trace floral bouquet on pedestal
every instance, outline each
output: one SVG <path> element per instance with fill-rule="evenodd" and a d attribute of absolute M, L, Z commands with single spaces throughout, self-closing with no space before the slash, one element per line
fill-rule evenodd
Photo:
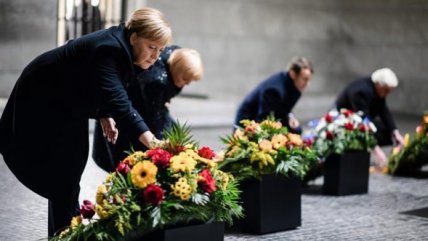
<path fill-rule="evenodd" d="M 291 175 L 299 177 L 303 177 L 312 162 L 316 160 L 316 155 L 302 140 L 299 134 L 289 133 L 286 127 L 282 127 L 281 123 L 270 118 L 259 123 L 254 121 L 246 120 L 241 121 L 244 127 L 243 129 L 236 129 L 233 135 L 221 139 L 227 145 L 224 154 L 224 160 L 219 163 L 219 168 L 225 171 L 233 174 L 236 179 L 243 180 L 252 177 L 259 178 L 261 175 L 274 174 L 278 173 L 286 176 Z"/>
<path fill-rule="evenodd" d="M 355 112 L 345 109 L 341 109 L 341 111 L 333 110 L 329 112 L 321 118 L 315 127 L 312 137 L 309 142 L 313 142 L 313 149 L 322 157 L 327 157 L 328 155 L 333 153 L 338 154 L 342 154 L 346 151 L 365 151 L 369 152 L 377 143 L 374 134 L 376 131 L 375 125 L 366 118 L 363 118 L 363 112 Z"/>
<path fill-rule="evenodd" d="M 303 139 L 310 144 L 319 157 L 320 162 L 314 162 L 304 179 L 304 183 L 317 178 L 323 174 L 324 165 L 324 161 L 329 155 L 334 154 L 341 155 L 348 151 L 359 151 L 368 152 L 375 146 L 377 142 L 374 135 L 376 131 L 375 125 L 366 118 L 363 118 L 363 113 L 359 112 L 355 112 L 345 109 L 341 109 L 340 111 L 334 110 L 331 111 L 326 114 L 319 120 L 310 122 L 311 129 L 305 134 Z"/>
<path fill-rule="evenodd" d="M 428 112 L 425 113 L 422 119 L 422 123 L 416 127 L 416 134 L 412 137 L 408 134 L 405 135 L 404 140 L 404 145 L 394 147 L 388 161 L 388 173 L 394 175 L 417 175 L 420 170 L 422 166 L 428 164 Z"/>
<path fill-rule="evenodd" d="M 80 211 L 80 215 L 72 219 L 71 225 L 50 240 L 109 240 L 113 241 L 126 240 L 128 236 L 143 235 L 153 231 L 195 222 L 203 223 L 210 222 L 232 222 L 233 218 L 242 216 L 242 208 L 239 204 L 239 191 L 235 180 L 231 175 L 219 170 L 214 159 L 215 153 L 208 147 L 199 148 L 189 135 L 190 131 L 188 127 L 177 124 L 169 131 L 164 132 L 167 141 L 158 147 L 145 152 L 137 151 L 133 152 L 118 165 L 115 172 L 109 174 L 103 184 L 99 186 L 96 193 L 95 204 L 85 200 Z M 99 218 L 94 218 L 95 212 Z"/>

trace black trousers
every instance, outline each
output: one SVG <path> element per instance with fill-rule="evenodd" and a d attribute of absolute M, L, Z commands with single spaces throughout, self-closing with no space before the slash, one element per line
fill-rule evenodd
<path fill-rule="evenodd" d="M 80 187 L 81 186 L 77 185 L 73 188 L 72 188 L 68 194 L 66 193 L 57 198 L 49 199 L 48 206 L 48 233 L 49 237 L 54 236 L 56 232 L 61 232 L 63 228 L 69 226 L 72 218 L 73 217 L 79 214 L 79 204 L 78 199 L 79 197 Z"/>
<path fill-rule="evenodd" d="M 391 130 L 387 129 L 385 125 L 379 120 L 381 119 L 375 119 L 373 122 L 377 129 L 377 132 L 375 133 L 375 137 L 377 140 L 379 146 L 389 146 L 394 144 L 393 142 Z"/>

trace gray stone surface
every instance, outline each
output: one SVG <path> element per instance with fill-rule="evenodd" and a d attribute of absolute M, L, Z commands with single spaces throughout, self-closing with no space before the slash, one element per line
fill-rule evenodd
<path fill-rule="evenodd" d="M 428 235 L 428 218 L 400 214 L 404 211 L 428 207 L 428 179 L 393 177 L 382 174 L 370 174 L 369 193 L 365 195 L 357 195 L 338 197 L 321 195 L 319 191 L 322 184 L 322 178 L 316 179 L 304 193 L 302 197 L 302 225 L 298 229 L 264 235 L 253 235 L 238 233 L 229 233 L 225 235 L 225 241 L 245 241 L 310 240 L 413 240 L 425 240 Z M 43 240 L 47 234 L 47 201 L 25 188 L 13 175 L 0 157 L 0 204 L 0 241 L 26 241 Z M 200 104 L 199 100 L 195 101 L 177 99 L 171 106 L 174 110 L 174 115 L 181 120 L 187 120 L 193 127 L 192 133 L 195 139 L 200 141 L 200 145 L 206 145 L 219 151 L 222 146 L 218 138 L 230 133 L 230 129 L 227 124 L 233 108 L 221 106 L 228 106 L 229 102 L 214 102 L 208 101 L 202 104 L 206 110 L 198 116 L 197 111 L 186 107 Z M 80 200 L 88 199 L 94 201 L 96 188 L 104 179 L 106 174 L 89 158 L 81 183 L 81 191 Z M 403 132 L 412 131 L 419 121 L 419 117 L 403 116 L 397 116 L 398 125 Z M 0 113 L 2 105 L 5 101 L 0 101 Z M 217 121 L 213 120 L 218 117 Z"/>

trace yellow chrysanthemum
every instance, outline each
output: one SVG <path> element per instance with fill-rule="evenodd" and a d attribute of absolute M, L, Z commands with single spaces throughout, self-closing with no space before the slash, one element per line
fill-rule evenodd
<path fill-rule="evenodd" d="M 175 173 L 181 171 L 183 172 L 188 171 L 192 171 L 195 167 L 197 163 L 193 158 L 188 155 L 184 153 L 180 153 L 179 155 L 175 156 L 173 156 L 170 160 L 170 169 Z"/>
<path fill-rule="evenodd" d="M 137 151 L 127 156 L 123 161 L 125 162 L 125 161 L 129 163 L 131 166 L 135 165 L 138 161 L 142 161 L 146 156 L 144 152 L 140 151 Z"/>
<path fill-rule="evenodd" d="M 265 120 L 261 122 L 260 125 L 262 125 L 270 127 L 276 129 L 280 129 L 282 127 L 282 123 L 277 121 L 267 120 Z"/>
<path fill-rule="evenodd" d="M 96 202 L 97 204 L 102 205 L 104 198 L 105 200 L 105 195 L 107 192 L 107 187 L 105 185 L 102 185 L 98 186 L 96 193 Z"/>
<path fill-rule="evenodd" d="M 185 201 L 188 200 L 189 200 L 192 189 L 190 185 L 188 183 L 186 178 L 182 177 L 173 185 L 171 185 L 172 193 L 176 196 Z"/>
<path fill-rule="evenodd" d="M 131 170 L 131 178 L 132 182 L 135 186 L 140 188 L 144 188 L 148 185 L 154 183 L 156 180 L 157 169 L 156 165 L 149 161 L 141 161 L 143 162 L 138 162 Z"/>
<path fill-rule="evenodd" d="M 271 142 L 265 139 L 261 140 L 263 141 L 260 141 L 258 145 L 259 145 L 259 148 L 263 151 L 268 152 L 272 150 L 272 146 Z"/>
<path fill-rule="evenodd" d="M 183 152 L 179 154 L 190 156 L 188 157 L 194 158 L 198 158 L 199 156 L 197 152 L 195 150 L 191 149 L 188 149 Z"/>
<path fill-rule="evenodd" d="M 279 149 L 281 147 L 285 146 L 285 145 L 288 140 L 286 136 L 282 134 L 277 134 L 279 135 L 274 135 L 272 138 L 271 142 L 274 149 Z"/>
<path fill-rule="evenodd" d="M 222 188 L 225 189 L 227 188 L 229 181 L 231 177 L 231 175 L 220 170 L 216 170 L 216 173 L 221 181 L 222 184 L 221 185 Z"/>
<path fill-rule="evenodd" d="M 72 218 L 71 223 L 70 225 L 72 229 L 76 228 L 78 226 L 82 223 L 82 219 L 80 215 L 78 216 L 76 216 Z"/>
<path fill-rule="evenodd" d="M 273 158 L 268 153 L 262 152 L 255 152 L 250 155 L 250 163 L 258 162 L 259 167 L 261 170 L 265 166 L 271 165 L 275 165 L 275 162 Z"/>
<path fill-rule="evenodd" d="M 107 176 L 105 180 L 105 183 L 110 183 L 115 175 L 116 173 L 117 172 L 113 172 L 108 175 Z"/>
<path fill-rule="evenodd" d="M 101 205 L 96 205 L 95 210 L 100 219 L 105 219 L 109 217 L 108 211 Z"/>
<path fill-rule="evenodd" d="M 291 142 L 295 145 L 299 146 L 303 144 L 303 142 L 300 135 L 291 133 L 288 133 L 287 136 L 290 142 Z"/>

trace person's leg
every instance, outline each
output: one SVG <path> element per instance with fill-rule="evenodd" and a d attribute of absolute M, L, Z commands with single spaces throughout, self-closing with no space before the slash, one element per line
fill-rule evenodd
<path fill-rule="evenodd" d="M 52 194 L 49 198 L 48 223 L 48 233 L 50 237 L 65 227 L 70 225 L 71 218 L 79 214 L 79 196 L 80 188 L 79 184 L 88 158 L 89 144 L 88 123 L 87 119 L 70 119 L 59 119 L 55 139 L 45 145 L 49 145 L 49 153 L 46 157 L 49 161 L 49 166 L 54 166 L 56 165 L 61 167 L 54 170 L 50 174 L 50 181 L 49 186 Z"/>
<path fill-rule="evenodd" d="M 69 193 L 64 193 L 58 197 L 50 199 L 48 203 L 48 233 L 49 237 L 53 237 L 57 232 L 70 225 L 71 219 L 75 216 L 79 214 L 79 205 L 78 200 L 80 188 L 78 184 L 75 187 L 70 189 Z"/>

